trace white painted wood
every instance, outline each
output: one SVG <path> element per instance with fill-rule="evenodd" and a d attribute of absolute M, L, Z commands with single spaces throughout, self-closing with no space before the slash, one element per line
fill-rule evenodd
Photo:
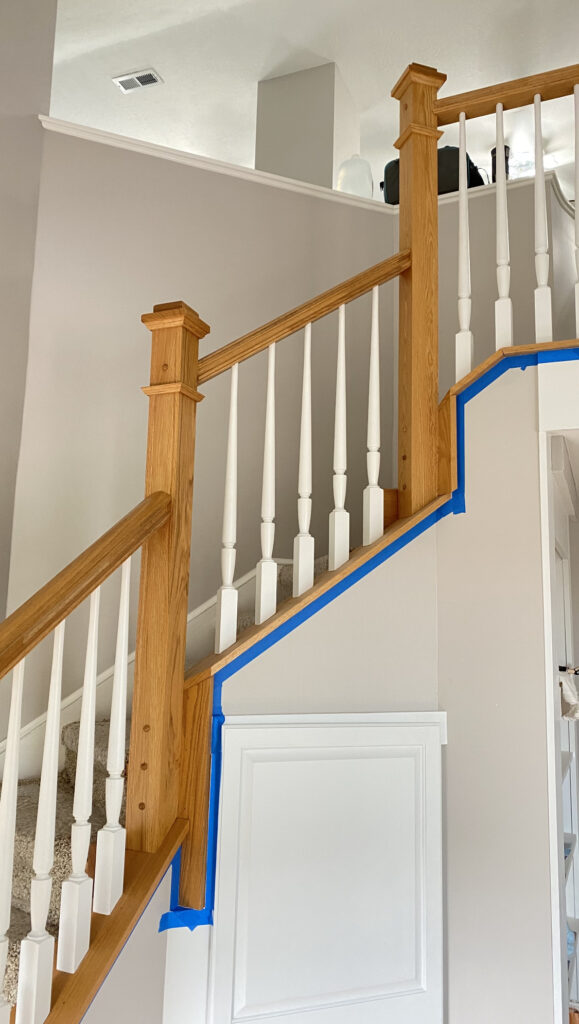
<path fill-rule="evenodd" d="M 195 928 L 192 932 L 187 928 L 170 929 L 167 933 L 167 948 L 164 993 L 163 1024 L 207 1024 L 207 1002 L 209 963 L 212 926 L 204 925 Z"/>
<path fill-rule="evenodd" d="M 513 316 L 512 301 L 510 297 L 510 258 L 505 157 L 504 146 L 503 105 L 499 102 L 496 109 L 496 249 L 498 298 L 495 303 L 495 336 L 496 350 L 513 345 Z"/>
<path fill-rule="evenodd" d="M 442 1020 L 442 910 L 440 720 L 427 724 L 409 714 L 391 722 L 388 715 L 327 716 L 227 719 L 223 732 L 223 776 L 214 936 L 211 969 L 209 1022 L 225 1024 L 251 1019 L 275 1021 L 288 1014 L 296 1024 L 380 1024 L 388 1018 L 400 1024 L 439 1024 Z"/>
<path fill-rule="evenodd" d="M 574 86 L 575 134 L 575 197 L 579 196 L 579 84 Z M 579 338 L 579 217 L 575 216 L 575 275 L 576 279 L 575 288 L 576 335 Z"/>
<path fill-rule="evenodd" d="M 74 973 L 88 950 L 90 942 L 93 882 L 86 872 L 86 865 L 90 846 L 94 764 L 94 748 L 100 587 L 91 594 L 90 603 L 89 622 L 82 703 L 81 711 L 73 809 L 74 821 L 71 830 L 71 847 L 72 873 L 62 886 L 57 957 L 57 969 L 69 973 Z"/>
<path fill-rule="evenodd" d="M 381 201 L 352 195 L 322 186 L 300 181 L 257 169 L 224 162 L 154 143 L 43 115 L 38 116 L 44 130 L 113 147 L 208 171 L 299 194 L 372 211 L 376 215 L 389 217 L 397 216 L 397 212 Z"/>
<path fill-rule="evenodd" d="M 0 1024 L 10 1024 L 11 1007 L 2 994 L 8 951 L 8 932 L 11 916 L 12 888 L 18 781 L 20 734 L 25 659 L 15 667 L 13 673 L 6 750 L 5 768 L 0 798 L 0 1000 Z"/>
<path fill-rule="evenodd" d="M 459 120 L 459 211 L 458 254 L 458 312 L 459 328 L 455 340 L 455 378 L 457 382 L 471 371 L 473 360 L 473 337 L 470 327 L 472 299 L 471 294 L 470 244 L 469 235 L 467 151 L 466 140 L 466 115 L 461 112 Z"/>
<path fill-rule="evenodd" d="M 31 886 L 31 928 L 27 937 L 22 941 L 17 998 L 16 1024 L 42 1024 L 50 1010 L 54 954 L 54 939 L 46 929 L 52 884 L 51 871 L 53 865 L 58 772 L 60 717 L 65 621 L 55 628 L 52 665 L 35 837 Z"/>
<path fill-rule="evenodd" d="M 231 381 L 229 423 L 226 464 L 221 563 L 222 586 L 218 592 L 215 644 L 215 652 L 219 654 L 235 642 L 237 633 L 237 618 L 238 596 L 233 584 L 236 554 L 237 512 L 237 456 L 238 434 L 237 426 L 238 414 L 238 363 L 231 368 Z"/>
<path fill-rule="evenodd" d="M 334 510 L 330 513 L 329 526 L 329 552 L 328 565 L 330 570 L 335 570 L 349 559 L 350 524 L 350 516 L 345 507 L 345 502 L 347 483 L 347 424 L 346 401 L 346 362 L 345 339 L 345 305 L 341 305 L 339 309 L 338 324 L 338 343 L 336 379 L 333 467 L 333 482 Z"/>
<path fill-rule="evenodd" d="M 363 493 L 363 545 L 367 545 L 378 539 L 384 533 L 384 491 L 378 484 L 380 465 L 381 427 L 380 412 L 380 365 L 379 342 L 379 290 L 377 286 L 372 289 L 372 313 L 370 355 L 367 436 L 367 462 L 368 484 Z"/>
<path fill-rule="evenodd" d="M 549 258 L 546 190 L 545 181 L 541 113 L 541 97 L 538 93 L 534 98 L 535 152 L 534 202 L 535 208 L 535 265 L 537 284 L 535 291 L 535 334 L 537 343 L 553 341 L 551 289 L 548 284 L 549 274 Z"/>
<path fill-rule="evenodd" d="M 277 566 L 273 558 L 275 527 L 275 361 L 276 351 L 274 343 L 268 349 L 268 367 L 262 487 L 261 524 L 261 547 L 262 557 L 256 568 L 255 622 L 261 624 L 275 613 L 277 605 Z"/>
<path fill-rule="evenodd" d="M 93 908 L 96 913 L 110 914 L 123 893 L 126 830 L 120 824 L 120 815 L 124 789 L 125 754 L 126 736 L 128 645 L 131 561 L 129 557 L 122 566 L 114 677 L 110 716 L 109 739 L 107 757 L 106 804 L 107 822 L 97 835 L 97 844 L 94 887 Z"/>
<path fill-rule="evenodd" d="M 314 537 L 309 533 L 312 507 L 312 421 L 311 398 L 311 323 L 306 325 L 304 332 L 304 348 L 301 415 L 298 481 L 298 516 L 299 534 L 294 538 L 293 558 L 294 562 L 293 577 L 293 596 L 297 597 L 312 587 L 314 578 Z"/>

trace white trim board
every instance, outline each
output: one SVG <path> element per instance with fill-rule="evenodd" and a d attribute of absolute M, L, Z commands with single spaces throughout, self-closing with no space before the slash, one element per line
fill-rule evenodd
<path fill-rule="evenodd" d="M 361 208 L 388 216 L 398 217 L 398 207 L 387 204 L 380 199 L 369 199 L 356 196 L 252 168 L 227 163 L 192 153 L 83 125 L 39 114 L 39 120 L 45 130 L 72 137 L 170 161 L 214 173 L 221 174 L 287 191 Z M 574 206 L 565 198 L 555 171 L 547 171 L 544 180 L 550 184 L 561 207 L 574 219 Z M 469 202 L 494 191 L 496 186 L 491 183 L 468 190 Z M 508 181 L 508 190 L 531 185 L 535 178 L 527 177 Z M 458 192 L 453 192 L 439 197 L 439 206 L 458 202 Z"/>

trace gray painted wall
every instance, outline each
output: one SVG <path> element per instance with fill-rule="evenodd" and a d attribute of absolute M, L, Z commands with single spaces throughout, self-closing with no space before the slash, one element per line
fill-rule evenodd
<path fill-rule="evenodd" d="M 223 684 L 223 707 L 226 714 L 402 711 L 407 710 L 435 710 L 437 706 L 436 544 L 434 532 L 429 531 L 400 551 L 235 675 Z"/>
<path fill-rule="evenodd" d="M 150 338 L 139 317 L 155 303 L 183 297 L 212 327 L 202 351 L 209 352 L 393 252 L 393 220 L 385 209 L 292 192 L 54 133 L 46 136 L 30 338 L 30 356 L 17 493 L 9 598 L 10 608 L 17 606 L 143 497 L 147 402 L 139 387 L 148 382 Z M 198 606 L 218 587 L 229 381 L 225 374 L 204 386 L 198 417 L 190 607 Z M 240 433 L 238 576 L 258 560 L 266 353 L 240 368 Z M 278 351 L 278 459 L 276 555 L 289 556 L 297 522 L 297 470 L 302 353 L 301 337 L 284 340 Z M 319 554 L 327 552 L 327 517 L 332 505 L 332 459 L 337 313 L 313 329 L 314 532 L 319 542 Z M 352 543 L 358 543 L 361 535 L 361 495 L 365 480 L 366 421 L 370 318 L 369 297 L 361 298 L 348 310 L 349 466 L 348 502 L 352 513 Z M 385 439 L 392 430 L 393 283 L 382 288 L 382 408 Z M 65 694 L 80 684 L 85 639 L 83 610 L 68 630 Z M 114 586 L 103 604 L 101 668 L 113 663 Z M 27 686 L 24 722 L 44 710 L 44 684 Z M 385 487 L 391 484 L 390 446 L 384 445 L 382 477 Z M 44 667 L 47 653 L 37 655 Z"/>
<path fill-rule="evenodd" d="M 528 1024 L 545 1024 L 553 1019 L 550 889 L 547 792 L 546 713 L 537 426 L 537 372 L 532 368 L 523 373 L 513 369 L 468 404 L 466 412 L 466 515 L 448 518 L 438 525 L 439 706 L 448 713 L 448 746 L 445 753 L 447 908 L 448 1024 L 508 1024 L 523 1017 Z"/>
<path fill-rule="evenodd" d="M 3 0 L 0 9 L 0 304 L 2 311 L 2 330 L 0 336 L 0 439 L 0 619 L 5 612 L 10 554 L 15 481 L 17 469 L 25 387 L 28 342 L 28 329 L 43 133 L 37 117 L 38 113 L 48 113 L 49 106 L 56 11 L 56 0 Z"/>

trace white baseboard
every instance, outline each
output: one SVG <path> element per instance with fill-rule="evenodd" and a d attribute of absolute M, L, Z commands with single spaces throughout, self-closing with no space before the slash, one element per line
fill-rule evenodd
<path fill-rule="evenodd" d="M 187 664 L 194 664 L 213 650 L 216 596 L 189 612 L 187 630 Z M 46 719 L 45 713 L 23 726 L 21 733 L 19 775 L 23 780 L 40 776 Z M 98 675 L 97 682 L 96 716 L 97 720 L 108 717 L 110 708 L 114 667 L 111 666 Z M 239 613 L 243 614 L 253 607 L 255 599 L 255 568 L 234 582 L 239 594 Z M 61 705 L 61 727 L 79 720 L 82 694 L 82 686 L 65 698 Z M 129 703 L 132 696 L 133 674 L 135 653 L 131 652 L 128 661 L 128 677 Z M 3 772 L 6 741 L 0 742 L 0 778 Z M 61 767 L 64 763 L 64 747 L 60 747 Z M 278 559 L 279 564 L 287 564 L 290 560 Z"/>

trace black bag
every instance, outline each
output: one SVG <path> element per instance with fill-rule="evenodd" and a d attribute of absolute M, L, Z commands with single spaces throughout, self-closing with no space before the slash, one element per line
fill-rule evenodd
<path fill-rule="evenodd" d="M 459 171 L 459 147 L 446 146 L 438 149 L 438 194 L 440 195 L 458 191 Z M 399 204 L 399 159 L 390 162 L 385 166 L 383 188 L 385 202 L 394 205 Z M 468 188 L 476 187 L 485 184 L 478 169 L 467 154 L 467 184 Z"/>

